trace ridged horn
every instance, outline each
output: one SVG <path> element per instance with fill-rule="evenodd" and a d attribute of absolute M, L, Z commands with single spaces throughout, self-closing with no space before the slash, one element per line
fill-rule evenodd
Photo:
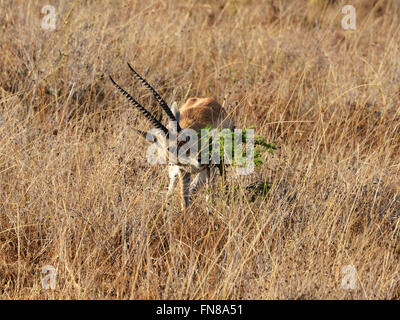
<path fill-rule="evenodd" d="M 179 132 L 182 130 L 175 116 L 168 105 L 165 101 L 151 85 L 140 75 L 135 71 L 129 63 L 128 64 L 127 62 L 128 66 L 135 76 L 147 89 L 151 91 L 153 95 L 162 108 L 166 113 L 171 120 L 176 122 L 177 124 L 177 131 Z"/>
<path fill-rule="evenodd" d="M 168 137 L 168 129 L 158 120 L 148 111 L 138 102 L 125 90 L 116 83 L 110 75 L 109 77 L 112 82 L 121 93 L 137 108 L 141 111 L 141 113 L 145 115 L 152 123 L 156 128 L 161 129 Z"/>

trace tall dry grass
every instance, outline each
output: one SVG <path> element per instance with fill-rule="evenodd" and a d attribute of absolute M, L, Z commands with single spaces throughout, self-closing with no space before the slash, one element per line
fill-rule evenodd
<path fill-rule="evenodd" d="M 400 147 L 400 120 L 399 1 L 249 1 L 125 1 L 121 0 L 87 1 L 0 1 L 0 298 L 8 299 L 398 299 L 400 295 L 400 217 L 399 163 Z M 211 193 L 211 201 L 206 201 L 206 190 L 196 193 L 190 210 L 181 213 L 178 196 L 168 203 L 164 201 L 168 180 L 164 168 L 148 165 L 144 157 L 146 144 L 137 137 L 131 127 L 149 128 L 149 124 L 114 90 L 107 77 L 110 73 L 139 100 L 160 115 L 157 106 L 146 90 L 135 82 L 126 65 L 127 60 L 170 101 L 183 101 L 190 96 L 211 96 L 222 102 L 239 128 L 256 125 L 256 131 L 280 147 L 273 156 L 266 155 L 262 166 L 250 176 L 238 177 L 232 174 L 226 188 L 217 183 Z M 347 32 L 341 28 L 342 6 L 352 2 L 357 9 L 357 30 Z M 41 8 L 49 3 L 57 9 L 56 31 L 43 30 Z M 42 289 L 42 268 L 47 264 L 57 269 L 56 289 Z M 352 265 L 356 271 L 356 290 L 344 290 L 342 267 Z M 248 186 L 271 182 L 271 189 L 266 197 L 252 193 Z"/>

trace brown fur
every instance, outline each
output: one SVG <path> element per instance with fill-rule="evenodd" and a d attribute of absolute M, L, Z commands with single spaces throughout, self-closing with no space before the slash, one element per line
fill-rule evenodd
<path fill-rule="evenodd" d="M 190 128 L 196 130 L 200 130 L 210 125 L 213 128 L 233 128 L 233 124 L 227 113 L 223 108 L 218 102 L 211 98 L 189 98 L 184 105 L 180 106 L 180 126 L 183 128 Z"/>

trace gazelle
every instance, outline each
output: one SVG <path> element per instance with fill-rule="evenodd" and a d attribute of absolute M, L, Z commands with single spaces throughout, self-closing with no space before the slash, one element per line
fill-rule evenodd
<path fill-rule="evenodd" d="M 212 98 L 189 98 L 179 109 L 175 101 L 170 108 L 165 101 L 150 84 L 133 69 L 129 63 L 128 64 L 130 69 L 138 80 L 151 92 L 170 120 L 176 124 L 176 129 L 179 142 L 179 136 L 183 129 L 191 129 L 197 132 L 206 127 L 234 130 L 233 123 L 222 106 Z M 170 163 L 168 169 L 170 181 L 168 189 L 168 197 L 173 191 L 177 175 L 181 184 L 182 207 L 187 208 L 190 203 L 190 194 L 194 191 L 201 185 L 210 180 L 211 176 L 211 172 L 215 173 L 215 165 L 206 164 L 202 164 L 197 154 L 191 155 L 189 161 L 185 156 L 184 160 L 178 153 L 175 165 Z M 141 136 L 152 142 L 155 142 L 157 147 L 166 154 L 170 153 L 168 140 L 170 136 L 169 125 L 165 126 L 127 92 L 115 82 L 110 75 L 110 79 L 117 88 L 136 108 L 146 116 L 156 128 L 160 130 L 164 134 L 155 135 L 152 133 L 135 129 Z M 196 175 L 191 183 L 191 177 L 192 173 Z M 224 171 L 219 165 L 220 172 L 222 175 Z M 182 145 L 178 142 L 178 148 Z"/>

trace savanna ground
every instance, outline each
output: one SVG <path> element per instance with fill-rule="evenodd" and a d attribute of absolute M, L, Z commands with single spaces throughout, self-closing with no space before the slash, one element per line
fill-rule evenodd
<path fill-rule="evenodd" d="M 400 299 L 400 191 L 399 187 L 400 155 L 400 3 L 396 1 L 307 1 L 303 0 L 239 1 L 52 1 L 0 1 L 0 298 L 6 299 Z M 189 96 L 212 96 L 222 103 L 238 127 L 255 126 L 257 132 L 279 147 L 273 155 L 265 154 L 262 165 L 250 176 L 237 176 L 230 172 L 226 188 L 217 182 L 207 202 L 205 188 L 197 193 L 189 210 L 182 212 L 178 195 L 165 202 L 168 177 L 163 167 L 149 165 L 144 156 L 147 145 L 131 128 L 149 129 L 150 125 L 114 88 L 108 78 L 110 74 L 156 114 L 161 114 L 153 98 L 132 76 L 125 62 L 129 62 L 169 101 L 183 102 Z M 344 30 L 341 25 L 343 4 L 353 4 L 356 9 L 356 30 Z M 56 30 L 42 29 L 42 7 L 49 4 L 56 8 Z M 58 270 L 54 290 L 42 288 L 42 268 L 48 265 Z M 346 267 L 355 271 L 356 287 L 352 289 L 342 285 Z M 268 184 L 272 187 L 266 196 L 256 188 L 247 187 Z"/>

